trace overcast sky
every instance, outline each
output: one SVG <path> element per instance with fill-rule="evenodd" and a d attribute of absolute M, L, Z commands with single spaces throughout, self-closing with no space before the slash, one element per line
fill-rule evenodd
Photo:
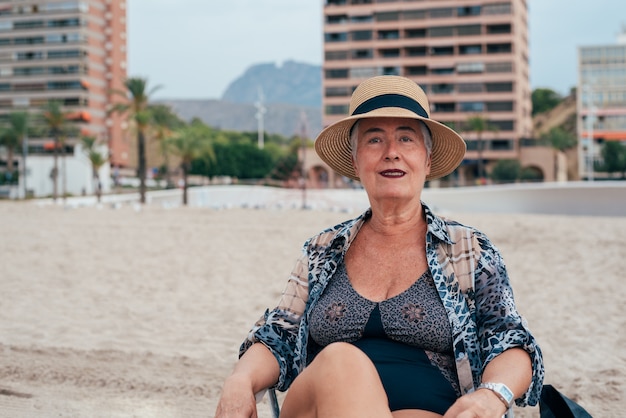
<path fill-rule="evenodd" d="M 253 64 L 273 62 L 280 63 L 290 60 L 318 65 L 322 63 L 322 0 L 128 0 L 128 76 L 147 77 L 151 86 L 163 86 L 153 98 L 220 98 L 229 83 L 244 73 Z M 577 83 L 577 46 L 613 44 L 626 21 L 626 0 L 528 0 L 529 14 L 531 87 L 549 87 L 564 95 Z"/>

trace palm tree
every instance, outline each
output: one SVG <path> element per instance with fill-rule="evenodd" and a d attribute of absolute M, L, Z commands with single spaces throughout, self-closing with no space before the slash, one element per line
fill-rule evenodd
<path fill-rule="evenodd" d="M 468 130 L 477 133 L 477 144 L 478 160 L 478 176 L 481 183 L 485 177 L 484 169 L 483 156 L 483 151 L 484 145 L 482 136 L 485 131 L 492 131 L 495 129 L 489 123 L 487 119 L 480 115 L 475 115 L 468 118 L 467 121 Z"/>
<path fill-rule="evenodd" d="M 168 140 L 173 134 L 173 130 L 181 127 L 184 123 L 179 119 L 177 115 L 173 113 L 170 107 L 165 105 L 153 105 L 149 107 L 154 135 L 155 140 L 157 140 L 163 159 L 164 171 L 167 187 L 168 188 L 172 187 L 172 183 L 169 168 L 169 159 Z"/>
<path fill-rule="evenodd" d="M 53 183 L 53 200 L 56 201 L 58 194 L 58 150 L 62 147 L 64 140 L 63 138 L 65 126 L 67 118 L 67 113 L 62 110 L 60 101 L 48 101 L 44 107 L 42 115 L 45 123 L 54 142 L 53 146 L 54 166 L 51 175 Z"/>
<path fill-rule="evenodd" d="M 557 173 L 557 179 L 560 181 L 567 181 L 567 158 L 566 151 L 576 146 L 577 144 L 577 140 L 575 135 L 567 131 L 561 127 L 555 127 L 540 136 L 541 139 L 549 144 L 557 153 L 556 163 Z"/>
<path fill-rule="evenodd" d="M 190 171 L 192 162 L 197 159 L 203 158 L 208 161 L 215 161 L 215 154 L 209 138 L 205 134 L 205 130 L 199 125 L 192 124 L 182 128 L 172 137 L 167 142 L 172 153 L 181 159 L 180 167 L 183 175 L 183 205 L 187 205 L 188 201 L 187 191 L 188 187 L 188 175 Z"/>
<path fill-rule="evenodd" d="M 0 142 L 7 148 L 7 171 L 12 174 L 13 172 L 14 153 L 22 144 L 27 134 L 29 114 L 25 112 L 12 112 L 9 116 L 9 125 L 3 129 L 0 135 Z M 24 170 L 24 177 L 26 173 Z"/>
<path fill-rule="evenodd" d="M 101 153 L 97 148 L 100 145 L 96 137 L 90 136 L 83 136 L 81 139 L 84 146 L 84 151 L 89 159 L 92 166 L 92 174 L 94 181 L 95 191 L 99 203 L 101 199 L 101 184 L 99 174 L 99 170 L 109 159 Z"/>
<path fill-rule="evenodd" d="M 129 120 L 133 121 L 136 129 L 137 135 L 138 175 L 140 182 L 140 203 L 145 204 L 146 184 L 146 172 L 147 168 L 146 159 L 146 137 L 147 131 L 150 121 L 150 113 L 148 109 L 149 96 L 160 87 L 156 86 L 147 92 L 147 79 L 138 77 L 128 78 L 124 83 L 127 91 L 112 91 L 125 98 L 126 102 L 114 104 L 109 111 L 127 115 Z"/>

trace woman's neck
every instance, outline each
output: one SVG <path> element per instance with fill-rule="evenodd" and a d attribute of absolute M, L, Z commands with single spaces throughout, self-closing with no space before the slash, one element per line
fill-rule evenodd
<path fill-rule="evenodd" d="M 424 229 L 425 231 L 426 222 L 421 201 L 417 204 L 399 206 L 397 205 L 372 205 L 372 215 L 368 223 L 368 225 L 372 232 L 385 236 L 401 236 L 405 234 L 415 234 L 415 230 Z"/>

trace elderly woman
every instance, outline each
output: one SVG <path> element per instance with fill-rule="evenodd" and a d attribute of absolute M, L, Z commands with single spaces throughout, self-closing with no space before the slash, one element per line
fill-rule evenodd
<path fill-rule="evenodd" d="M 466 144 L 455 131 L 429 118 L 429 103 L 423 91 L 413 81 L 397 76 L 380 76 L 364 81 L 353 93 L 348 117 L 325 128 L 314 143 L 319 156 L 338 173 L 362 182 L 372 207 L 357 218 L 328 229 L 308 240 L 277 307 L 260 318 L 242 346 L 240 359 L 230 377 L 225 381 L 216 417 L 256 417 L 255 394 L 271 387 L 287 392 L 280 417 L 409 417 L 413 418 L 450 417 L 501 417 L 510 409 L 514 400 L 520 406 L 537 404 L 544 375 L 541 352 L 516 309 L 506 269 L 498 251 L 480 231 L 437 216 L 420 199 L 425 182 L 451 173 L 462 162 Z"/>

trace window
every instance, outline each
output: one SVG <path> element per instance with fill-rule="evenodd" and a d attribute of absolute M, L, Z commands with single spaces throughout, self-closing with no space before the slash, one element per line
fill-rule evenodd
<path fill-rule="evenodd" d="M 29 29 L 40 28 L 44 27 L 44 22 L 42 21 L 20 21 L 18 22 L 14 22 L 13 25 L 14 29 Z"/>
<path fill-rule="evenodd" d="M 458 36 L 466 36 L 479 35 L 482 33 L 480 25 L 462 25 L 457 27 L 457 32 Z"/>
<path fill-rule="evenodd" d="M 405 20 L 410 20 L 425 19 L 426 17 L 426 11 L 424 10 L 408 10 L 403 12 L 402 13 L 402 19 Z"/>
<path fill-rule="evenodd" d="M 459 83 L 457 86 L 457 91 L 460 93 L 480 93 L 484 91 L 484 88 L 482 83 Z"/>
<path fill-rule="evenodd" d="M 371 15 L 361 15 L 359 16 L 352 16 L 349 20 L 353 23 L 364 23 L 373 22 L 373 16 Z"/>
<path fill-rule="evenodd" d="M 457 16 L 461 17 L 468 16 L 477 16 L 481 14 L 481 7 L 479 6 L 471 6 L 467 7 L 458 7 L 457 10 Z"/>
<path fill-rule="evenodd" d="M 513 131 L 514 129 L 514 121 L 508 120 L 502 121 L 498 121 L 490 120 L 489 123 L 491 125 L 499 131 Z"/>
<path fill-rule="evenodd" d="M 15 75 L 18 76 L 27 76 L 40 75 L 45 74 L 45 67 L 18 67 L 13 70 Z"/>
<path fill-rule="evenodd" d="M 500 62 L 498 63 L 488 63 L 486 66 L 485 71 L 489 73 L 509 73 L 513 71 L 513 64 L 510 62 Z"/>
<path fill-rule="evenodd" d="M 460 102 L 459 105 L 459 111 L 461 112 L 465 112 L 476 113 L 483 112 L 485 107 L 483 102 Z"/>
<path fill-rule="evenodd" d="M 355 31 L 351 32 L 351 39 L 354 41 L 360 41 L 371 40 L 373 36 L 373 32 L 370 30 L 365 30 L 361 31 Z"/>
<path fill-rule="evenodd" d="M 394 66 L 392 67 L 383 67 L 382 71 L 382 75 L 400 75 L 400 67 Z"/>
<path fill-rule="evenodd" d="M 408 38 L 425 38 L 426 36 L 426 29 L 408 29 L 406 30 L 405 31 L 405 37 Z"/>
<path fill-rule="evenodd" d="M 405 75 L 410 76 L 426 75 L 427 73 L 427 67 L 425 66 L 410 66 L 405 68 Z"/>
<path fill-rule="evenodd" d="M 329 70 L 325 70 L 325 78 L 328 79 L 332 79 L 347 78 L 348 76 L 348 70 L 346 69 L 327 69 Z"/>
<path fill-rule="evenodd" d="M 429 10 L 429 17 L 432 18 L 444 18 L 453 17 L 454 13 L 454 9 L 452 8 L 435 8 L 437 9 L 433 9 Z"/>
<path fill-rule="evenodd" d="M 48 59 L 59 59 L 74 58 L 78 58 L 83 56 L 87 53 L 79 50 L 56 50 L 54 51 L 48 51 L 47 55 Z"/>
<path fill-rule="evenodd" d="M 512 92 L 513 90 L 513 83 L 511 82 L 497 82 L 495 83 L 485 83 L 486 91 L 491 93 L 492 92 Z"/>
<path fill-rule="evenodd" d="M 379 22 L 390 21 L 398 21 L 400 17 L 400 13 L 398 12 L 380 12 L 375 14 L 375 20 Z"/>
<path fill-rule="evenodd" d="M 394 49 L 383 49 L 379 50 L 379 53 L 382 58 L 395 58 L 400 57 L 400 49 L 396 48 L 392 48 Z"/>
<path fill-rule="evenodd" d="M 48 81 L 47 86 L 48 90 L 66 90 L 81 89 L 82 87 L 80 81 L 76 80 L 70 80 L 68 81 Z"/>
<path fill-rule="evenodd" d="M 511 33 L 511 25 L 509 24 L 496 24 L 492 25 L 487 25 L 486 30 L 487 34 L 507 34 Z"/>
<path fill-rule="evenodd" d="M 330 15 L 326 17 L 326 23 L 331 24 L 340 24 L 344 23 L 348 21 L 348 16 L 344 14 L 340 15 Z"/>
<path fill-rule="evenodd" d="M 405 52 L 406 56 L 412 57 L 419 56 L 426 56 L 426 51 L 427 53 L 426 47 L 407 47 L 406 49 L 405 47 Z"/>
<path fill-rule="evenodd" d="M 353 59 L 371 59 L 373 56 L 373 50 L 371 49 L 360 49 L 356 50 L 353 50 L 351 55 Z"/>
<path fill-rule="evenodd" d="M 13 88 L 15 92 L 16 91 L 41 91 L 45 90 L 46 86 L 44 83 L 21 83 L 19 84 L 14 84 Z"/>
<path fill-rule="evenodd" d="M 398 30 L 381 30 L 379 31 L 378 32 L 378 39 L 384 39 L 382 40 L 389 39 L 398 39 L 400 38 Z"/>
<path fill-rule="evenodd" d="M 492 101 L 490 102 L 486 102 L 486 110 L 490 112 L 509 112 L 513 111 L 513 102 L 511 101 Z"/>
<path fill-rule="evenodd" d="M 325 114 L 328 115 L 344 115 L 348 114 L 349 110 L 349 105 L 329 105 L 325 106 Z"/>
<path fill-rule="evenodd" d="M 325 42 L 329 43 L 334 42 L 343 42 L 347 41 L 347 33 L 343 32 L 338 32 L 340 33 L 325 33 L 324 36 Z"/>
<path fill-rule="evenodd" d="M 17 45 L 28 45 L 39 44 L 44 42 L 44 38 L 41 36 L 36 36 L 34 37 L 25 37 L 15 38 L 14 42 L 16 46 Z"/>
<path fill-rule="evenodd" d="M 6 92 L 11 90 L 11 85 L 8 83 L 0 83 L 0 92 Z"/>
<path fill-rule="evenodd" d="M 436 47 L 432 47 L 430 53 L 430 55 L 435 56 L 439 56 L 454 55 L 454 47 L 452 46 L 438 46 Z"/>
<path fill-rule="evenodd" d="M 325 91 L 325 97 L 347 97 L 351 96 L 352 92 L 352 89 L 348 87 L 327 87 Z"/>
<path fill-rule="evenodd" d="M 450 26 L 446 26 L 442 27 L 433 27 L 428 30 L 428 33 L 429 37 L 444 37 L 453 36 L 454 34 L 454 27 Z"/>
<path fill-rule="evenodd" d="M 81 26 L 81 22 L 80 19 L 76 18 L 70 18 L 66 19 L 61 19 L 51 20 L 47 22 L 47 27 L 74 27 Z"/>
<path fill-rule="evenodd" d="M 350 69 L 350 78 L 369 78 L 375 76 L 382 75 L 380 68 L 376 67 L 358 67 Z"/>
<path fill-rule="evenodd" d="M 511 43 L 501 43 L 497 44 L 487 44 L 487 53 L 489 54 L 510 53 L 512 52 L 512 48 Z"/>
<path fill-rule="evenodd" d="M 18 52 L 16 57 L 18 61 L 25 60 L 39 60 L 43 59 L 43 52 L 39 51 L 32 51 L 30 52 Z"/>
<path fill-rule="evenodd" d="M 459 48 L 459 53 L 460 55 L 464 55 L 481 54 L 482 52 L 482 47 L 479 43 L 474 45 L 460 45 Z"/>
<path fill-rule="evenodd" d="M 431 87 L 431 93 L 434 94 L 450 94 L 454 92 L 454 85 L 452 84 L 433 84 Z"/>
<path fill-rule="evenodd" d="M 449 113 L 454 112 L 455 112 L 455 103 L 453 102 L 436 102 L 432 104 L 433 112 Z"/>
<path fill-rule="evenodd" d="M 76 74 L 80 72 L 80 67 L 77 65 L 69 65 L 67 66 L 54 66 L 48 67 L 48 73 L 51 74 Z M 85 73 L 85 71 L 82 72 Z"/>
<path fill-rule="evenodd" d="M 461 63 L 457 65 L 457 71 L 459 74 L 470 73 L 481 73 L 483 72 L 485 67 L 484 63 L 480 62 L 474 62 L 472 63 Z"/>
<path fill-rule="evenodd" d="M 329 61 L 336 60 L 344 60 L 348 58 L 348 51 L 326 51 L 325 54 L 325 59 Z"/>
<path fill-rule="evenodd" d="M 433 68 L 430 70 L 431 74 L 436 75 L 449 75 L 454 74 L 454 68 L 452 67 L 444 67 L 442 68 Z"/>
<path fill-rule="evenodd" d="M 509 14 L 511 14 L 512 10 L 510 2 L 502 2 L 504 3 L 486 4 L 483 8 L 483 13 L 486 15 Z"/>

